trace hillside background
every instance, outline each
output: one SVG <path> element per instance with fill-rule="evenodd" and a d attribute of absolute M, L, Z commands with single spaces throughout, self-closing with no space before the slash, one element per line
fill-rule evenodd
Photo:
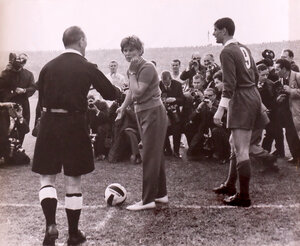
<path fill-rule="evenodd" d="M 203 55 L 206 53 L 212 53 L 215 57 L 215 61 L 220 65 L 219 56 L 222 46 L 220 45 L 210 45 L 206 46 L 185 47 L 169 48 L 155 48 L 145 49 L 144 57 L 148 60 L 155 60 L 157 63 L 157 69 L 160 74 L 164 70 L 170 70 L 171 68 L 170 64 L 173 59 L 179 59 L 182 63 L 181 70 L 184 70 L 187 66 L 193 52 L 198 51 Z M 97 64 L 100 70 L 105 74 L 109 72 L 108 63 L 112 60 L 116 60 L 119 64 L 119 68 L 118 72 L 125 74 L 129 64 L 125 61 L 124 57 L 119 49 L 104 50 L 101 49 L 97 50 L 88 50 L 85 57 L 90 61 Z M 300 40 L 296 41 L 275 42 L 256 44 L 251 44 L 247 45 L 250 49 L 255 60 L 258 61 L 262 58 L 261 54 L 264 49 L 272 49 L 275 53 L 275 58 L 279 58 L 283 48 L 288 48 L 294 51 L 295 59 L 296 64 L 300 65 Z M 28 51 L 29 59 L 25 67 L 29 70 L 32 71 L 36 81 L 42 67 L 49 61 L 58 55 L 62 51 L 50 51 L 30 52 Z M 0 69 L 3 70 L 8 62 L 8 58 L 9 52 L 0 52 Z"/>

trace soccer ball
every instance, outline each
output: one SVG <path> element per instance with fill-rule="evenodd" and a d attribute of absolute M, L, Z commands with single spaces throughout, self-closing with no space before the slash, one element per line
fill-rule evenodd
<path fill-rule="evenodd" d="M 110 206 L 120 205 L 125 201 L 127 197 L 127 193 L 125 188 L 121 185 L 117 183 L 113 183 L 108 186 L 105 191 L 105 199 L 106 203 Z"/>

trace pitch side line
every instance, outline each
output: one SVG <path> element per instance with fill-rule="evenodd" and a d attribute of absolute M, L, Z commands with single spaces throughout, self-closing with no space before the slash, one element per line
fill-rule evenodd
<path fill-rule="evenodd" d="M 239 208 L 234 206 L 216 205 L 206 205 L 208 206 L 202 205 L 185 205 L 175 204 L 171 204 L 170 203 L 169 208 L 182 209 L 234 209 Z M 261 204 L 253 205 L 248 208 L 263 208 L 261 209 L 268 208 L 280 209 L 293 208 L 300 208 L 300 203 L 296 203 L 296 204 L 285 205 L 275 204 Z M 0 203 L 0 207 L 24 207 L 39 208 L 42 207 L 38 204 L 25 204 L 5 203 Z M 104 205 L 91 205 L 89 206 L 83 206 L 83 209 L 100 209 L 109 208 L 108 206 Z M 65 209 L 64 205 L 60 204 L 56 207 L 58 207 L 58 209 Z"/>

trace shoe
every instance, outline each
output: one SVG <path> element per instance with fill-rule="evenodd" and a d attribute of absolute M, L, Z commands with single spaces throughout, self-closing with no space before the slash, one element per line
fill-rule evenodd
<path fill-rule="evenodd" d="M 173 156 L 178 159 L 181 159 L 182 157 L 182 155 L 178 153 L 174 153 Z"/>
<path fill-rule="evenodd" d="M 226 205 L 232 206 L 247 207 L 251 206 L 251 200 L 248 198 L 242 198 L 239 193 L 236 194 L 227 198 L 223 200 L 223 203 Z"/>
<path fill-rule="evenodd" d="M 231 196 L 235 194 L 236 194 L 236 188 L 234 187 L 229 187 L 224 184 L 222 184 L 218 187 L 213 189 L 213 191 L 217 194 L 222 194 Z"/>
<path fill-rule="evenodd" d="M 297 162 L 298 161 L 294 158 L 292 157 L 288 159 L 287 162 L 292 163 L 293 163 L 293 164 Z"/>
<path fill-rule="evenodd" d="M 168 202 L 168 195 L 166 195 L 160 198 L 156 198 L 155 201 L 155 202 L 160 203 L 167 204 Z"/>
<path fill-rule="evenodd" d="M 58 237 L 58 231 L 55 224 L 50 224 L 52 225 L 47 226 L 44 239 L 43 242 L 43 246 L 55 246 L 55 241 Z"/>
<path fill-rule="evenodd" d="M 155 202 L 151 202 L 146 204 L 142 204 L 144 203 L 141 201 L 139 202 L 138 202 L 132 205 L 126 207 L 127 210 L 133 211 L 137 211 L 149 209 L 153 209 L 157 207 L 156 206 Z"/>
<path fill-rule="evenodd" d="M 84 243 L 86 240 L 86 238 L 85 233 L 79 230 L 78 231 L 76 234 L 69 234 L 69 237 L 67 241 L 67 245 L 70 246 L 78 246 L 82 244 L 80 243 Z"/>

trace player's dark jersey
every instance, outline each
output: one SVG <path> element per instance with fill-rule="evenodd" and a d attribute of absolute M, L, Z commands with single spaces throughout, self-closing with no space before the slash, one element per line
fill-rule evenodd
<path fill-rule="evenodd" d="M 224 87 L 222 96 L 230 99 L 236 89 L 255 86 L 258 79 L 258 73 L 253 59 L 250 50 L 245 46 L 237 42 L 235 43 L 231 43 L 225 46 L 220 55 L 220 59 L 223 72 L 223 77 Z"/>

